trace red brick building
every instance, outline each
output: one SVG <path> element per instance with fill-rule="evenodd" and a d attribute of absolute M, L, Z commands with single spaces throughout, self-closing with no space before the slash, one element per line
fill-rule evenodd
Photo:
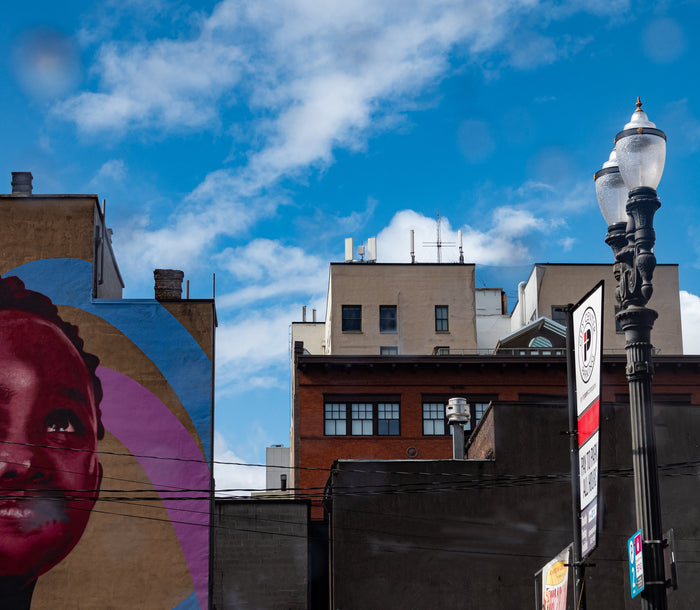
<path fill-rule="evenodd" d="M 295 345 L 295 381 L 293 411 L 294 488 L 299 496 L 312 498 L 312 518 L 323 519 L 322 498 L 330 467 L 336 459 L 447 459 L 452 457 L 452 439 L 444 418 L 444 407 L 450 397 L 465 396 L 471 406 L 471 421 L 477 426 L 483 412 L 491 401 L 565 405 L 567 401 L 566 361 L 564 356 L 508 356 L 500 355 L 478 356 L 322 356 L 304 355 L 302 344 Z M 700 389 L 696 383 L 700 357 L 659 355 L 655 359 L 654 395 L 657 403 L 700 404 Z M 624 354 L 603 356 L 602 401 L 628 402 L 628 394 Z M 464 436 L 469 437 L 472 426 L 468 426 Z"/>

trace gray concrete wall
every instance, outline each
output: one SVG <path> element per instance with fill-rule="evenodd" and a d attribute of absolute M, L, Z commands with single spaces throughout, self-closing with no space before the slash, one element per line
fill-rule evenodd
<path fill-rule="evenodd" d="M 471 609 L 533 608 L 534 598 L 534 573 L 572 541 L 571 493 L 569 482 L 568 437 L 560 433 L 569 426 L 565 405 L 494 404 L 495 459 L 458 461 L 339 461 L 332 479 L 333 495 L 331 518 L 333 608 L 340 610 L 369 607 Z M 668 594 L 670 610 L 700 608 L 700 597 L 694 584 L 700 580 L 700 566 L 697 561 L 700 550 L 700 488 L 697 484 L 697 461 L 700 456 L 700 407 L 682 402 L 684 397 L 667 395 L 656 407 L 656 425 L 664 528 L 674 527 L 681 588 Z M 601 524 L 600 543 L 589 559 L 597 566 L 588 569 L 586 584 L 588 607 L 610 610 L 640 608 L 640 599 L 631 600 L 625 541 L 636 531 L 628 406 L 606 402 L 601 411 Z"/>

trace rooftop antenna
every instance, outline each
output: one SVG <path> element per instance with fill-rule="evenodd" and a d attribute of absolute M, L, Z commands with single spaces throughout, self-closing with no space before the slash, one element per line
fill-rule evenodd
<path fill-rule="evenodd" d="M 414 238 L 414 229 L 410 229 L 410 250 L 411 262 L 412 264 L 416 262 L 415 259 Z"/>
<path fill-rule="evenodd" d="M 368 258 L 368 262 L 376 262 L 377 258 L 377 241 L 376 237 L 372 237 L 368 239 L 367 254 Z"/>
<path fill-rule="evenodd" d="M 455 242 L 443 242 L 441 239 L 441 220 L 440 215 L 438 209 L 437 218 L 437 238 L 436 242 L 424 242 L 423 246 L 435 246 L 437 249 L 437 262 L 441 264 L 441 250 L 442 246 L 455 245 Z"/>
<path fill-rule="evenodd" d="M 460 264 L 464 264 L 463 244 L 462 235 L 462 231 L 460 228 L 458 232 L 459 254 L 459 262 Z"/>
<path fill-rule="evenodd" d="M 345 238 L 345 262 L 353 262 L 353 238 Z"/>

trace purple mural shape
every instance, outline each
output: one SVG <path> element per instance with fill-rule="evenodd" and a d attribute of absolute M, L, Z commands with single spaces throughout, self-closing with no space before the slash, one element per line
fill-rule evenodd
<path fill-rule="evenodd" d="M 209 468 L 195 440 L 173 413 L 153 394 L 128 376 L 104 367 L 98 367 L 98 374 L 103 386 L 102 418 L 105 428 L 119 440 L 136 458 L 158 492 L 169 515 L 191 575 L 200 608 L 206 609 L 208 602 L 209 504 Z M 167 496 L 191 499 L 169 499 Z M 177 491 L 189 489 L 201 491 Z"/>

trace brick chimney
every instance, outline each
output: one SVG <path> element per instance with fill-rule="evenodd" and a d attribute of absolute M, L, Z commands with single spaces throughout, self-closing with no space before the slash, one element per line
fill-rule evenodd
<path fill-rule="evenodd" d="M 155 289 L 155 298 L 160 301 L 164 301 L 181 300 L 182 292 L 182 284 L 184 276 L 184 272 L 180 270 L 166 269 L 154 269 Z"/>
<path fill-rule="evenodd" d="M 12 172 L 12 195 L 25 196 L 32 195 L 32 190 L 33 188 L 32 183 L 33 177 L 31 172 Z"/>

